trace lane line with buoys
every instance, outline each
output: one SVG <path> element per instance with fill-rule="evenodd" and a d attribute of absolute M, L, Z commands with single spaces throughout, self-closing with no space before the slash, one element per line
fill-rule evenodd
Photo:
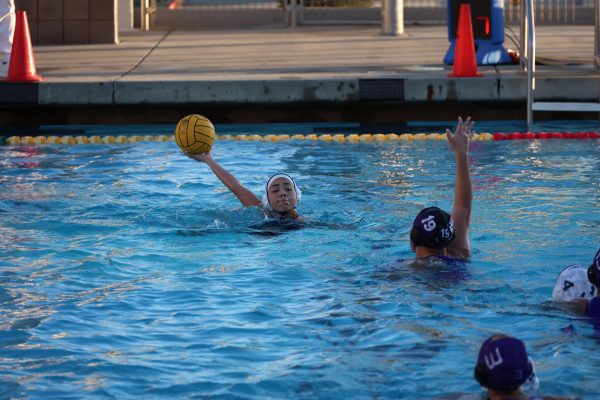
<path fill-rule="evenodd" d="M 498 132 L 493 134 L 493 140 L 498 141 L 502 140 L 545 139 L 600 139 L 600 132 L 559 132 L 555 131 L 547 132 L 543 131 L 541 132 Z"/>
<path fill-rule="evenodd" d="M 276 142 L 293 140 L 316 141 L 346 143 L 371 143 L 409 141 L 438 140 L 446 140 L 446 133 L 372 133 L 352 133 L 348 134 L 334 133 L 312 134 L 272 134 L 262 135 L 256 134 L 218 135 L 216 140 L 245 141 L 255 141 Z M 24 136 L 10 136 L 5 139 L 5 145 L 27 145 L 66 144 L 70 145 L 81 144 L 119 144 L 145 142 L 164 142 L 173 141 L 173 135 L 100 135 L 85 136 L 81 135 L 75 136 L 66 135 L 34 136 L 26 135 Z M 515 132 L 475 133 L 470 140 L 475 141 L 531 140 L 545 139 L 600 139 L 600 132 L 576 132 L 566 131 L 562 132 L 554 131 L 531 132 Z"/>

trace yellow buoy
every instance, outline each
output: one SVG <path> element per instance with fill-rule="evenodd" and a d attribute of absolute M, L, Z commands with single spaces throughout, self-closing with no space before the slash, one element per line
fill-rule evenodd
<path fill-rule="evenodd" d="M 11 136 L 6 139 L 6 143 L 9 145 L 15 145 L 19 144 L 20 140 L 20 137 L 18 136 Z"/>
<path fill-rule="evenodd" d="M 346 140 L 350 142 L 355 143 L 359 141 L 359 137 L 358 134 L 350 134 L 346 136 Z"/>
<path fill-rule="evenodd" d="M 77 144 L 85 144 L 89 143 L 89 138 L 85 136 L 83 136 L 79 135 L 81 136 L 76 136 L 74 139 Z"/>

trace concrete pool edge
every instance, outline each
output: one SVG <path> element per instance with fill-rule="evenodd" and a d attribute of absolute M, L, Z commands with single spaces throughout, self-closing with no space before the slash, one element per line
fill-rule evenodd
<path fill-rule="evenodd" d="M 251 104 L 205 103 L 173 104 L 103 105 L 7 105 L 0 107 L 0 126 L 28 126 L 73 124 L 77 125 L 106 124 L 175 124 L 182 116 L 197 113 L 209 116 L 214 123 L 280 123 L 357 122 L 392 123 L 417 120 L 432 121 L 443 121 L 454 120 L 457 115 L 470 115 L 479 120 L 526 120 L 525 102 L 505 101 L 458 101 L 436 102 L 368 101 L 363 102 L 319 102 L 268 104 L 255 103 Z M 545 111 L 536 113 L 536 121 L 561 120 L 598 120 L 598 113 Z"/>
<path fill-rule="evenodd" d="M 526 119 L 526 84 L 525 77 L 490 75 L 480 78 L 410 77 L 403 78 L 249 81 L 212 82 L 206 81 L 63 82 L 17 83 L 0 83 L 0 125 L 29 125 L 79 123 L 171 123 L 187 113 L 209 114 L 216 123 L 278 122 L 401 121 L 418 119 L 437 120 L 453 119 L 455 115 L 468 113 L 480 119 Z M 539 101 L 596 101 L 595 92 L 597 77 L 547 78 L 536 96 Z M 561 119 L 598 119 L 596 113 L 582 112 L 571 113 L 551 112 L 536 112 L 536 120 Z"/>
<path fill-rule="evenodd" d="M 444 25 L 423 26 L 406 26 L 405 33 L 396 37 L 381 35 L 379 27 L 341 26 L 300 27 L 294 30 L 276 29 L 193 32 L 180 31 L 158 32 L 135 32 L 123 34 L 119 45 L 35 46 L 37 70 L 45 78 L 42 82 L 25 84 L 0 82 L 0 125 L 174 123 L 184 114 L 203 113 L 216 123 L 327 122 L 361 121 L 368 122 L 391 122 L 415 120 L 452 120 L 458 115 L 471 114 L 478 120 L 523 120 L 526 116 L 526 75 L 517 64 L 489 65 L 477 67 L 483 78 L 449 78 L 452 67 L 441 63 L 448 46 L 447 29 Z M 536 101 L 596 102 L 599 98 L 598 74 L 593 65 L 593 26 L 564 25 L 558 34 L 555 26 L 539 26 Z M 563 119 L 597 119 L 597 113 L 578 112 L 571 114 L 552 112 L 535 112 L 534 120 Z"/>

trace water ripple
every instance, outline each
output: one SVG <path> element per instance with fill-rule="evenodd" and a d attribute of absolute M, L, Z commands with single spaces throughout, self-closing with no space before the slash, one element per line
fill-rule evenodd
<path fill-rule="evenodd" d="M 0 147 L 0 312 L 0 398 L 244 398 L 473 398 L 481 391 L 470 375 L 479 345 L 486 336 L 501 331 L 524 338 L 536 362 L 545 392 L 585 397 L 593 393 L 600 364 L 593 361 L 598 337 L 591 324 L 549 300 L 555 276 L 565 264 L 589 262 L 599 242 L 600 146 L 589 141 L 570 141 L 474 143 L 471 160 L 475 197 L 471 237 L 473 260 L 460 268 L 420 270 L 398 260 L 411 258 L 407 232 L 418 209 L 429 204 L 449 209 L 452 203 L 453 161 L 445 143 L 433 142 L 350 146 L 317 142 L 305 143 L 223 142 L 214 147 L 214 157 L 259 195 L 269 175 L 284 170 L 295 176 L 305 195 L 298 209 L 308 220 L 291 230 L 267 224 L 257 208 L 244 208 L 205 166 L 185 158 L 170 142 L 120 146 L 46 146 Z"/>

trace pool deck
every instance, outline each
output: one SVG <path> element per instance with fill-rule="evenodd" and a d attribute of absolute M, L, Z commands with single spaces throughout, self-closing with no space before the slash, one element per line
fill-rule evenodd
<path fill-rule="evenodd" d="M 452 67 L 443 65 L 442 60 L 448 46 L 446 26 L 405 26 L 405 34 L 394 37 L 381 35 L 378 26 L 319 27 L 281 29 L 193 32 L 133 32 L 120 35 L 120 45 L 39 46 L 34 48 L 37 71 L 46 79 L 38 84 L 0 83 L 0 124 L 30 123 L 168 123 L 189 112 L 210 113 L 217 122 L 276 122 L 427 119 L 452 119 L 456 113 L 470 113 L 486 119 L 525 119 L 526 76 L 517 65 L 479 66 L 480 78 L 449 78 Z M 540 59 L 550 60 L 544 65 L 538 65 L 537 98 L 541 100 L 598 101 L 600 80 L 593 68 L 594 26 L 580 26 L 538 26 L 537 31 L 537 54 Z M 542 119 L 555 117 L 556 113 L 535 113 Z M 507 36 L 505 47 L 516 48 Z M 511 28 L 519 35 L 517 26 Z"/>

